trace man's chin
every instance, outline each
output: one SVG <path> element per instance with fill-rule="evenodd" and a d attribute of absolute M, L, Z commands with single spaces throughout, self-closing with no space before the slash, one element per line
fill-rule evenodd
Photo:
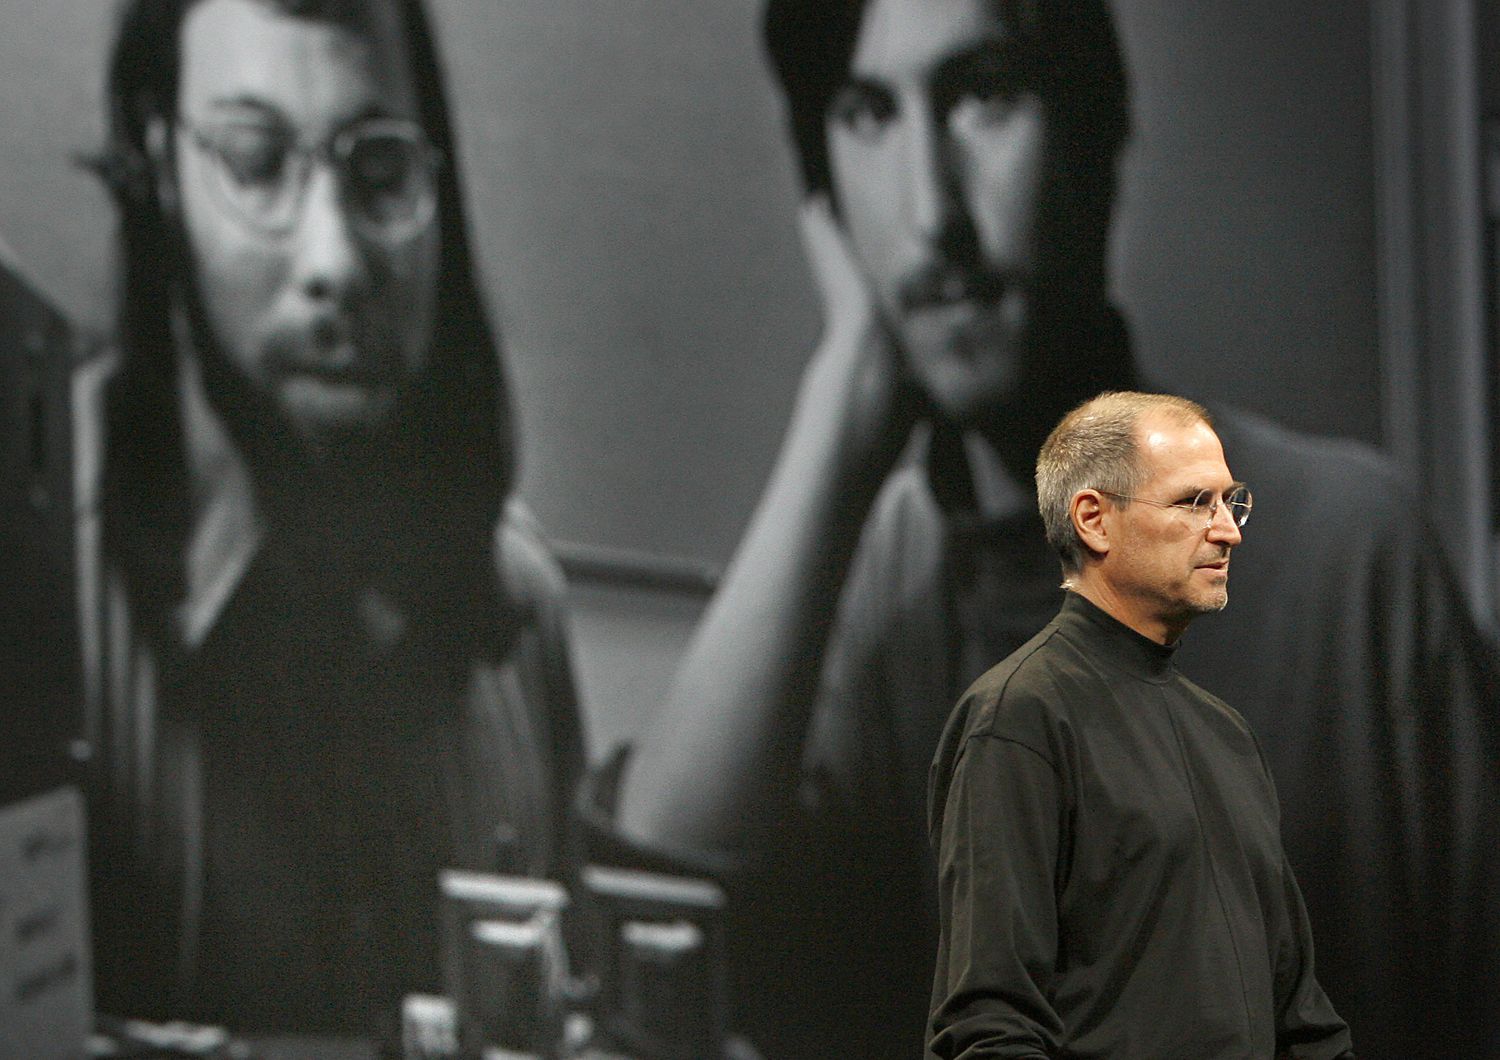
<path fill-rule="evenodd" d="M 1009 372 L 983 371 L 964 367 L 926 373 L 919 381 L 933 408 L 942 418 L 957 426 L 968 429 L 981 429 L 990 423 L 1007 408 L 1014 404 L 1020 395 L 1019 388 Z"/>
<path fill-rule="evenodd" d="M 1228 600 L 1227 588 L 1217 592 L 1206 594 L 1193 601 L 1193 611 L 1197 614 L 1210 614 L 1222 611 L 1227 608 Z"/>
<path fill-rule="evenodd" d="M 307 454 L 317 459 L 344 452 L 353 453 L 363 449 L 386 432 L 394 415 L 395 397 L 388 389 L 345 386 L 288 389 L 283 390 L 280 403 L 284 417 Z"/>
<path fill-rule="evenodd" d="M 960 427 L 981 427 L 998 413 L 1015 403 L 1020 396 L 1022 374 L 1018 343 L 1013 336 L 998 336 L 988 331 L 980 332 L 962 331 L 939 338 L 909 332 L 904 336 L 906 358 L 913 377 L 925 393 L 937 413 Z"/>

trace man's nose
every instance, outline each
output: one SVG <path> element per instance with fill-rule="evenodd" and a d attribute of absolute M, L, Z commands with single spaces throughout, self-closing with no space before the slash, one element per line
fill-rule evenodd
<path fill-rule="evenodd" d="M 1229 505 L 1221 501 L 1215 507 L 1207 531 L 1208 540 L 1231 547 L 1237 546 L 1243 540 L 1240 526 L 1236 523 Z"/>
<path fill-rule="evenodd" d="M 904 160 L 907 218 L 913 233 L 928 242 L 943 243 L 954 240 L 965 227 L 960 178 L 954 147 L 939 116 L 927 115 L 913 118 L 907 128 Z"/>
<path fill-rule="evenodd" d="M 366 278 L 365 249 L 353 227 L 336 176 L 326 167 L 316 165 L 309 177 L 295 238 L 294 267 L 294 283 L 310 298 L 317 301 L 341 301 Z"/>

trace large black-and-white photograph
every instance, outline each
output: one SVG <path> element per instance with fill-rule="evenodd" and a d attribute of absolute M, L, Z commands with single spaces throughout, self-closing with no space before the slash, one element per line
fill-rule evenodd
<path fill-rule="evenodd" d="M 804 1060 L 815 1057 L 1500 1058 L 1500 65 L 1500 6 L 1490 2 L 1243 3 L 1203 0 L 5 0 L 0 48 L 0 916 L 0 1059 L 123 1057 Z"/>

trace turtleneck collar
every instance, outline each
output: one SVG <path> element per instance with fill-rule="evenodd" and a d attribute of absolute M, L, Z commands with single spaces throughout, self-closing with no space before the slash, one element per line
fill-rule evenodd
<path fill-rule="evenodd" d="M 1177 645 L 1163 645 L 1144 636 L 1114 618 L 1077 592 L 1068 591 L 1056 620 L 1059 629 L 1064 636 L 1086 646 L 1091 656 L 1100 657 L 1113 666 L 1141 679 L 1156 682 L 1166 681 L 1174 672 L 1172 662 Z"/>

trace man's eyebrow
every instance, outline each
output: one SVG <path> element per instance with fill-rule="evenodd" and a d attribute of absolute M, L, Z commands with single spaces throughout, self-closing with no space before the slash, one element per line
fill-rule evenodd
<path fill-rule="evenodd" d="M 254 111 L 269 117 L 284 117 L 282 109 L 261 97 L 241 94 L 240 95 L 216 97 L 209 100 L 206 107 L 212 110 L 243 110 Z"/>
<path fill-rule="evenodd" d="M 1205 491 L 1215 492 L 1213 487 L 1196 484 L 1189 484 L 1174 492 L 1184 498 L 1195 497 Z M 1243 481 L 1236 480 L 1218 492 L 1219 496 L 1223 497 L 1246 485 Z"/>
<path fill-rule="evenodd" d="M 260 96 L 242 94 L 214 98 L 208 101 L 207 108 L 212 111 L 253 111 L 255 115 L 295 130 L 296 126 L 282 107 Z M 393 111 L 378 100 L 370 100 L 352 114 L 339 122 L 335 129 L 341 130 L 368 120 L 393 117 Z"/>

